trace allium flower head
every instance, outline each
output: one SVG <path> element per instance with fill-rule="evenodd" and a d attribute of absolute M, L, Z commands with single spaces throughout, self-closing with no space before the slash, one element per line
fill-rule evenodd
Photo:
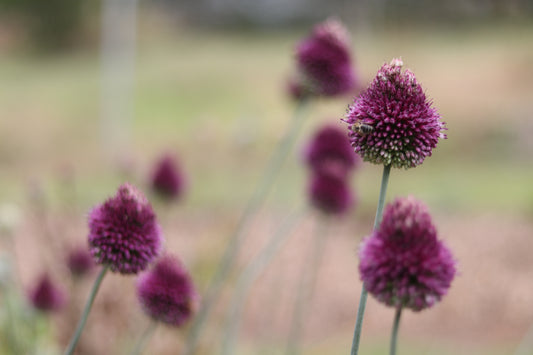
<path fill-rule="evenodd" d="M 168 199 L 174 199 L 179 198 L 183 191 L 184 187 L 184 178 L 174 159 L 170 155 L 166 155 L 159 160 L 153 173 L 151 182 L 153 190 L 161 196 Z"/>
<path fill-rule="evenodd" d="M 54 284 L 46 272 L 45 274 L 41 275 L 34 288 L 30 290 L 29 298 L 34 308 L 44 312 L 56 311 L 62 308 L 66 301 L 66 297 L 63 290 Z"/>
<path fill-rule="evenodd" d="M 393 307 L 402 306 L 418 311 L 432 306 L 439 301 L 447 292 L 455 275 L 456 271 L 454 258 L 449 250 L 442 242 L 437 239 L 437 233 L 430 216 L 425 205 L 413 198 L 409 197 L 397 199 L 386 207 L 380 227 L 370 236 L 363 241 L 360 251 L 360 261 L 359 270 L 366 289 L 379 301 Z"/>
<path fill-rule="evenodd" d="M 305 92 L 310 95 L 327 96 L 335 96 L 345 94 L 353 90 L 356 84 L 355 75 L 352 67 L 349 42 L 349 36 L 347 31 L 342 24 L 338 21 L 331 19 L 316 26 L 309 37 L 301 41 L 298 45 L 296 51 L 296 58 L 298 70 L 298 74 L 296 83 L 291 84 L 296 88 L 298 93 Z"/>
<path fill-rule="evenodd" d="M 95 265 L 94 261 L 89 251 L 85 248 L 78 247 L 70 251 L 67 257 L 67 264 L 68 268 L 73 275 L 79 277 L 87 274 L 93 270 Z"/>
<path fill-rule="evenodd" d="M 438 140 L 446 138 L 444 133 L 445 125 L 437 111 L 426 97 L 425 93 L 412 72 L 408 70 L 402 71 L 403 62 L 399 59 L 393 59 L 390 64 L 384 64 L 378 72 L 376 77 L 367 89 L 356 98 L 354 102 L 348 109 L 345 121 L 349 124 L 351 142 L 356 152 L 360 154 L 363 160 L 376 164 L 392 165 L 397 168 L 411 168 L 421 164 L 425 158 L 431 155 L 432 149 L 436 147 Z"/>
<path fill-rule="evenodd" d="M 340 173 L 345 175 L 350 170 L 356 167 L 360 162 L 360 157 L 354 153 L 347 135 L 344 130 L 336 126 L 328 124 L 317 130 L 308 145 L 305 152 L 305 160 L 312 170 L 340 170 Z"/>
<path fill-rule="evenodd" d="M 124 274 L 134 274 L 145 269 L 150 262 L 158 256 L 161 248 L 162 239 L 160 229 L 151 206 L 143 194 L 128 182 L 119 187 L 116 195 L 93 209 L 89 216 L 89 240 L 90 252 L 98 264 L 108 265 L 112 271 Z"/>
<path fill-rule="evenodd" d="M 348 181 L 345 178 L 330 174 L 327 172 L 315 172 L 312 176 L 308 190 L 308 194 L 312 205 L 322 212 L 329 215 L 341 215 L 348 211 L 348 209 L 353 205 L 353 198 Z"/>
<path fill-rule="evenodd" d="M 154 319 L 173 326 L 180 326 L 186 322 L 191 317 L 195 310 L 197 303 L 197 295 L 195 291 L 194 286 L 187 272 L 182 264 L 175 258 L 168 256 L 164 256 L 158 260 L 152 269 L 147 272 L 140 275 L 137 284 L 137 295 L 143 308 L 148 315 Z"/>

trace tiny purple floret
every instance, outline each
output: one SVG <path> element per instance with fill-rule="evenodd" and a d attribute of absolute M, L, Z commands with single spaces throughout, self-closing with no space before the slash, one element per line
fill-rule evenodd
<path fill-rule="evenodd" d="M 377 300 L 389 306 L 395 307 L 402 306 L 417 311 L 433 306 L 446 294 L 456 273 L 455 261 L 450 251 L 437 237 L 437 233 L 426 206 L 412 197 L 398 198 L 392 203 L 386 206 L 381 223 L 377 231 L 364 239 L 359 253 L 360 259 L 359 272 L 366 288 Z"/>
<path fill-rule="evenodd" d="M 145 269 L 160 253 L 162 241 L 161 232 L 151 205 L 143 194 L 131 184 L 125 183 L 119 187 L 116 195 L 93 209 L 89 216 L 89 243 L 90 251 L 97 264 L 108 265 L 111 271 L 123 274 L 135 274 Z"/>
<path fill-rule="evenodd" d="M 196 308 L 198 298 L 192 280 L 182 264 L 179 260 L 171 256 L 165 255 L 158 260 L 152 269 L 140 275 L 137 282 L 137 296 L 145 312 L 152 318 L 172 326 L 179 327 L 192 317 Z"/>
<path fill-rule="evenodd" d="M 345 120 L 349 125 L 349 134 L 352 145 L 357 153 L 366 161 L 376 164 L 390 165 L 396 168 L 412 168 L 423 163 L 424 159 L 432 154 L 432 150 L 436 147 L 439 139 L 445 139 L 445 123 L 441 121 L 441 117 L 432 105 L 432 101 L 427 99 L 425 93 L 412 72 L 408 70 L 402 71 L 403 62 L 399 59 L 393 59 L 390 64 L 384 64 L 378 72 L 376 77 L 367 89 L 359 95 L 348 109 Z M 357 128 L 362 124 L 369 127 L 371 131 L 362 132 Z"/>

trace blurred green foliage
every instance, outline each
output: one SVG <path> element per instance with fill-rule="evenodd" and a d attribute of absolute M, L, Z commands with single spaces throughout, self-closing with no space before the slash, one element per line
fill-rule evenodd
<path fill-rule="evenodd" d="M 20 19 L 29 32 L 29 39 L 34 46 L 41 49 L 50 50 L 57 50 L 67 48 L 74 44 L 79 39 L 83 21 L 83 10 L 86 2 L 83 0 L 0 0 L 0 8 L 2 8 Z"/>

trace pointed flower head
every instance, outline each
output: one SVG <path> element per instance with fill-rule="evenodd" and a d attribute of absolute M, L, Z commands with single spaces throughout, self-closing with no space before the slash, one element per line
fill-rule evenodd
<path fill-rule="evenodd" d="M 89 273 L 94 269 L 95 265 L 94 261 L 89 251 L 84 247 L 78 247 L 70 251 L 67 257 L 67 264 L 68 268 L 72 274 L 77 277 L 81 277 Z"/>
<path fill-rule="evenodd" d="M 348 109 L 345 121 L 349 124 L 350 138 L 355 151 L 360 154 L 363 160 L 376 164 L 392 165 L 397 168 L 411 168 L 421 164 L 427 156 L 431 156 L 432 150 L 436 147 L 438 140 L 446 138 L 444 133 L 445 125 L 437 111 L 426 97 L 425 93 L 412 72 L 408 70 L 402 71 L 403 62 L 399 59 L 393 59 L 390 64 L 384 64 L 378 72 L 376 77 L 367 89 L 358 96 Z"/>
<path fill-rule="evenodd" d="M 161 248 L 162 238 L 159 226 L 151 206 L 143 194 L 128 182 L 120 186 L 115 196 L 94 208 L 89 214 L 89 241 L 90 251 L 97 264 L 108 265 L 113 272 L 118 272 L 122 274 L 135 274 L 145 269 L 151 261 L 158 256 Z"/>
<path fill-rule="evenodd" d="M 335 96 L 345 94 L 354 89 L 356 82 L 354 71 L 352 67 L 348 32 L 342 24 L 338 20 L 329 19 L 315 27 L 309 37 L 304 39 L 296 47 L 297 77 L 292 79 L 290 84 L 291 92 L 296 93 L 295 98 L 305 96 L 303 94 L 319 96 Z"/>
<path fill-rule="evenodd" d="M 393 307 L 402 306 L 418 311 L 433 306 L 446 294 L 456 273 L 455 261 L 450 251 L 442 242 L 437 239 L 437 233 L 426 206 L 412 197 L 397 199 L 386 207 L 380 227 L 370 236 L 363 241 L 360 251 L 360 262 L 359 269 L 362 281 L 369 292 L 379 301 Z"/>
<path fill-rule="evenodd" d="M 169 325 L 179 327 L 192 317 L 197 304 L 197 295 L 193 283 L 184 267 L 177 259 L 167 255 L 159 259 L 151 270 L 140 275 L 137 282 L 137 296 L 145 312 L 156 321 L 160 321 Z"/>
<path fill-rule="evenodd" d="M 305 151 L 305 160 L 309 167 L 314 171 L 323 170 L 339 170 L 340 175 L 347 175 L 348 172 L 359 165 L 360 161 L 360 157 L 352 150 L 349 139 L 344 130 L 336 126 L 328 124 L 317 130 L 308 145 Z"/>
<path fill-rule="evenodd" d="M 34 308 L 41 311 L 46 312 L 58 311 L 63 307 L 66 301 L 66 297 L 64 291 L 53 283 L 48 274 L 41 275 L 33 289 L 30 289 L 29 298 Z"/>
<path fill-rule="evenodd" d="M 179 198 L 184 190 L 184 183 L 185 183 L 183 175 L 175 161 L 170 155 L 166 155 L 159 160 L 152 175 L 151 184 L 154 191 L 160 196 L 169 200 Z"/>
<path fill-rule="evenodd" d="M 312 173 L 310 184 L 308 188 L 308 193 L 311 204 L 321 212 L 328 215 L 341 215 L 347 212 L 353 203 L 353 197 L 347 179 L 322 171 Z"/>

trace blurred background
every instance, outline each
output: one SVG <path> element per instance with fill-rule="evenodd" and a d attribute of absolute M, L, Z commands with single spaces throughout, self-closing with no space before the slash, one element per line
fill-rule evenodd
<path fill-rule="evenodd" d="M 180 202 L 169 204 L 150 196 L 163 227 L 167 250 L 180 256 L 191 272 L 200 292 L 205 288 L 243 208 L 295 108 L 286 91 L 287 79 L 294 68 L 294 46 L 316 23 L 334 15 L 349 27 L 355 66 L 363 83 L 369 83 L 383 63 L 399 56 L 414 73 L 448 125 L 448 139 L 440 142 L 432 156 L 416 169 L 392 171 L 387 200 L 410 193 L 425 201 L 434 215 L 440 236 L 457 256 L 460 273 L 440 305 L 420 313 L 405 312 L 400 331 L 399 354 L 512 354 L 533 322 L 533 16 L 532 0 L 453 0 L 437 2 L 410 0 L 349 1 L 275 0 L 134 1 L 130 0 L 0 0 L 0 193 L 2 270 L 3 283 L 1 323 L 7 330 L 6 300 L 10 291 L 18 296 L 18 309 L 24 309 L 26 293 L 44 268 L 69 291 L 69 307 L 44 319 L 38 337 L 44 353 L 56 353 L 65 346 L 95 275 L 75 284 L 64 269 L 65 249 L 86 243 L 86 217 L 90 208 L 112 194 L 125 179 L 147 191 L 154 164 L 164 152 L 176 155 L 187 180 L 187 192 Z M 304 354 L 340 354 L 349 352 L 360 289 L 357 254 L 358 242 L 371 231 L 379 189 L 381 167 L 366 164 L 354 175 L 353 186 L 358 202 L 350 214 L 331 225 L 304 336 Z M 255 285 L 246 306 L 239 344 L 239 354 L 274 354 L 284 346 L 296 286 L 315 216 L 304 217 L 286 246 Z M 264 208 L 254 220 L 239 265 L 244 265 L 269 238 L 281 218 L 306 202 L 307 171 L 301 162 L 301 152 L 312 131 L 325 122 L 338 124 L 352 98 L 315 101 L 297 143 Z M 133 278 L 107 275 L 80 345 L 79 354 L 119 354 L 148 322 L 136 304 Z M 362 340 L 362 354 L 385 354 L 394 311 L 369 298 Z M 159 328 L 146 353 L 175 354 L 187 331 Z M 231 290 L 229 286 L 207 330 L 213 340 L 203 351 L 214 355 Z"/>

